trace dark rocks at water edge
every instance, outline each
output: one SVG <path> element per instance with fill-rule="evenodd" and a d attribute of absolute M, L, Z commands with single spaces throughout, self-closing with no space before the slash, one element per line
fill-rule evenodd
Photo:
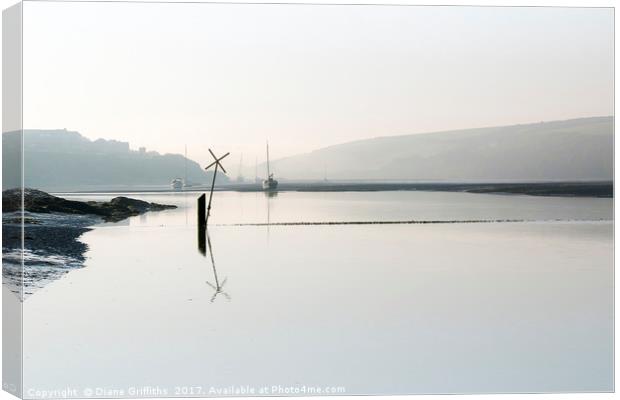
<path fill-rule="evenodd" d="M 98 202 L 92 201 L 86 202 L 67 200 L 47 193 L 39 190 L 26 188 L 23 192 L 24 198 L 24 211 L 35 213 L 58 213 L 100 216 L 105 222 L 117 222 L 129 217 L 139 215 L 149 211 L 158 211 L 178 208 L 173 205 L 165 205 L 138 200 L 125 197 L 116 197 L 108 202 Z M 18 189 L 3 190 L 2 202 L 3 206 L 3 212 L 13 212 L 21 210 L 22 200 L 22 191 Z"/>
<path fill-rule="evenodd" d="M 24 212 L 24 222 L 22 231 L 22 217 L 21 212 L 11 212 L 2 214 L 2 246 L 3 281 L 14 292 L 19 295 L 22 289 L 27 296 L 74 269 L 81 268 L 85 260 L 84 254 L 88 249 L 86 244 L 78 240 L 83 233 L 92 230 L 88 226 L 102 222 L 101 217 L 89 215 L 78 215 L 54 213 L 39 214 Z M 22 246 L 22 233 L 23 231 L 23 249 Z"/>
<path fill-rule="evenodd" d="M 123 197 L 117 197 L 108 202 L 84 202 L 67 200 L 38 190 L 24 189 L 24 211 L 22 215 L 22 191 L 17 189 L 3 191 L 2 239 L 3 251 L 2 257 L 3 271 L 3 282 L 19 296 L 23 293 L 25 297 L 74 269 L 83 267 L 87 245 L 79 240 L 80 236 L 91 229 L 90 226 L 103 222 L 114 222 L 150 211 L 157 211 L 176 208 L 176 206 L 164 205 Z"/>

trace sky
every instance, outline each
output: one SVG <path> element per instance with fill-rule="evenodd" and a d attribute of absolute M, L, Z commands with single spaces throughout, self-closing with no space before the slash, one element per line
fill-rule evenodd
<path fill-rule="evenodd" d="M 374 137 L 544 121 L 613 114 L 613 10 L 608 8 L 476 7 L 184 4 L 26 2 L 24 8 L 24 129 L 68 128 L 92 139 L 102 138 L 128 141 L 134 150 L 141 146 L 164 153 L 183 153 L 186 144 L 189 157 L 204 165 L 209 163 L 208 147 L 219 153 L 230 151 L 229 169 L 236 170 L 241 153 L 247 167 L 265 159 L 265 140 L 269 140 L 272 159 L 294 155 L 330 145 Z"/>

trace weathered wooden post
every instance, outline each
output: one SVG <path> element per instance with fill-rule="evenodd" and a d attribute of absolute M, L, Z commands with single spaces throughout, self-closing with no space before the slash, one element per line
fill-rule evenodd
<path fill-rule="evenodd" d="M 205 169 L 206 170 L 215 165 L 209 198 L 208 205 L 206 203 L 206 194 L 202 194 L 198 199 L 197 208 L 197 218 L 198 240 L 198 247 L 200 252 L 203 256 L 206 255 L 206 231 L 211 208 L 214 186 L 218 169 L 219 167 L 226 173 L 224 168 L 220 161 L 231 153 L 227 153 L 219 158 L 209 149 L 210 154 L 212 155 L 215 161 L 208 165 Z"/>
<path fill-rule="evenodd" d="M 197 214 L 198 218 L 197 222 L 198 236 L 198 248 L 200 252 L 203 256 L 206 256 L 206 195 L 202 194 L 198 199 L 197 210 L 198 210 Z"/>
<path fill-rule="evenodd" d="M 209 152 L 215 161 L 214 161 L 205 168 L 205 170 L 210 168 L 215 164 L 215 169 L 213 172 L 213 179 L 211 182 L 211 191 L 209 194 L 209 203 L 207 206 L 207 215 L 205 218 L 205 226 L 209 221 L 209 215 L 211 215 L 211 201 L 213 198 L 213 190 L 215 186 L 215 179 L 217 175 L 217 169 L 221 167 L 225 174 L 226 170 L 220 161 L 221 161 L 231 153 L 227 153 L 218 159 L 209 148 Z"/>
<path fill-rule="evenodd" d="M 212 200 L 214 188 L 219 163 L 216 163 L 213 175 L 212 183 L 210 193 L 206 214 L 206 222 L 204 223 L 208 223 L 208 219 L 210 215 Z"/>
<path fill-rule="evenodd" d="M 206 256 L 207 248 L 207 243 L 208 245 L 215 281 L 215 285 L 212 285 L 209 281 L 205 282 L 214 289 L 214 293 L 211 299 L 211 303 L 215 300 L 218 294 L 221 294 L 230 300 L 230 296 L 221 290 L 226 282 L 226 278 L 220 283 L 217 273 L 210 239 L 207 229 L 208 221 L 210 214 L 215 183 L 218 170 L 220 167 L 225 174 L 227 172 L 220 161 L 231 153 L 226 153 L 221 157 L 217 158 L 210 148 L 208 149 L 215 161 L 208 165 L 205 169 L 206 170 L 215 164 L 208 204 L 206 202 L 206 194 L 203 193 L 198 199 L 197 210 L 198 242 L 198 246 L 200 253 L 204 256 Z"/>

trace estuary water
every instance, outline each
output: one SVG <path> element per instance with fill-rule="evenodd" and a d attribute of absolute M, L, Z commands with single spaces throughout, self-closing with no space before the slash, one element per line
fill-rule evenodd
<path fill-rule="evenodd" d="M 77 395 L 91 397 L 327 394 L 382 394 L 613 391 L 613 200 L 438 192 L 347 192 L 317 193 L 283 192 L 271 197 L 261 193 L 215 192 L 207 243 L 199 242 L 196 225 L 196 193 L 131 194 L 126 196 L 159 203 L 179 205 L 179 209 L 145 214 L 117 223 L 100 224 L 80 238 L 88 247 L 84 266 L 41 288 L 24 301 L 24 396 L 34 398 L 50 391 L 75 390 Z M 374 225 L 244 225 L 291 222 L 351 222 L 356 221 L 439 221 L 448 223 Z M 76 200 L 107 200 L 119 194 L 61 195 Z"/>

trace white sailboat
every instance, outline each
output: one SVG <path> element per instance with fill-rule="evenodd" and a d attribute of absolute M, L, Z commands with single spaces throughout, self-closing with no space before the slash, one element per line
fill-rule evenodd
<path fill-rule="evenodd" d="M 180 178 L 176 178 L 171 181 L 171 188 L 176 191 L 179 191 L 183 189 L 184 183 L 182 179 Z"/>
<path fill-rule="evenodd" d="M 271 191 L 276 190 L 278 185 L 278 181 L 273 178 L 273 173 L 270 172 L 269 155 L 269 150 L 268 141 L 266 146 L 267 158 L 267 179 L 263 180 L 262 184 L 263 190 L 267 191 Z"/>

